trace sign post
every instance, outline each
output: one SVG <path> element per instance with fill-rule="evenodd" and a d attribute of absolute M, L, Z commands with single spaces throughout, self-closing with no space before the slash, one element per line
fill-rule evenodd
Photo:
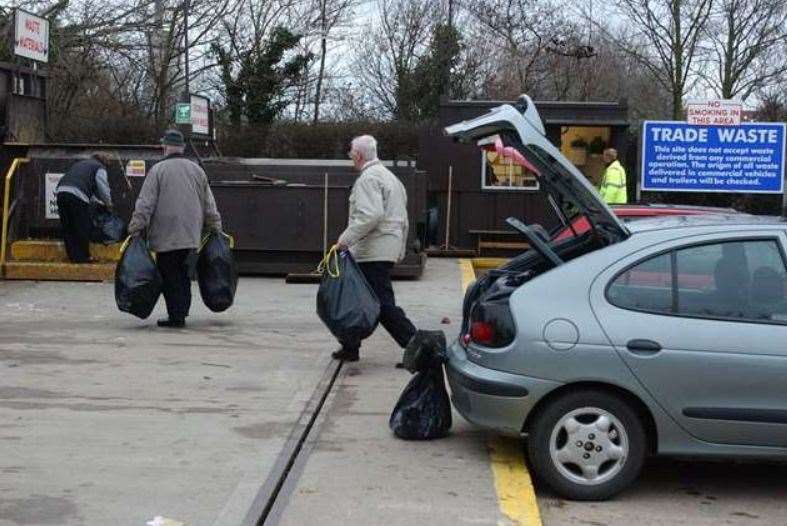
<path fill-rule="evenodd" d="M 642 175 L 642 191 L 754 193 L 775 194 L 784 192 L 785 160 L 785 123 L 754 123 L 734 125 L 694 125 L 683 122 L 648 121 L 643 124 Z"/>

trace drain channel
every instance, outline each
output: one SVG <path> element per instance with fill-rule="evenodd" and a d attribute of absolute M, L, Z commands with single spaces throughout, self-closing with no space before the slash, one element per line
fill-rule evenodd
<path fill-rule="evenodd" d="M 277 459 L 272 470 L 255 497 L 243 521 L 241 526 L 264 526 L 280 495 L 287 479 L 295 464 L 309 435 L 313 428 L 341 370 L 342 362 L 332 361 L 326 369 L 301 413 Z"/>

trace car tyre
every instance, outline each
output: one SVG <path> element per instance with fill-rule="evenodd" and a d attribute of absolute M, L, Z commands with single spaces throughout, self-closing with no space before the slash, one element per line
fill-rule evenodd
<path fill-rule="evenodd" d="M 613 394 L 596 390 L 584 390 L 566 394 L 552 401 L 537 414 L 531 426 L 528 441 L 528 454 L 535 476 L 564 498 L 575 500 L 605 500 L 615 495 L 630 485 L 639 475 L 646 455 L 647 439 L 642 420 L 628 402 Z"/>

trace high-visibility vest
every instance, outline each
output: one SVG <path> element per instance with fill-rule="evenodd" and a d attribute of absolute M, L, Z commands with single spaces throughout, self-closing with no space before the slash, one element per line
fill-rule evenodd
<path fill-rule="evenodd" d="M 627 204 L 626 174 L 624 169 L 620 162 L 616 160 L 607 167 L 604 173 L 600 189 L 600 193 L 602 197 L 607 204 Z"/>

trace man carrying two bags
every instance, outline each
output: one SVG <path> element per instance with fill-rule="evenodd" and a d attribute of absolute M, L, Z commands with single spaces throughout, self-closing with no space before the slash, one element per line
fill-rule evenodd
<path fill-rule="evenodd" d="M 184 156 L 185 146 L 184 136 L 178 130 L 168 130 L 161 140 L 166 156 L 149 171 L 141 190 L 128 229 L 130 236 L 138 236 L 146 232 L 149 248 L 157 254 L 156 263 L 163 282 L 162 289 L 169 317 L 158 321 L 159 327 L 183 328 L 191 306 L 191 286 L 189 272 L 191 260 L 202 239 L 203 228 L 210 231 L 221 232 L 222 224 L 206 174 L 201 167 Z"/>

